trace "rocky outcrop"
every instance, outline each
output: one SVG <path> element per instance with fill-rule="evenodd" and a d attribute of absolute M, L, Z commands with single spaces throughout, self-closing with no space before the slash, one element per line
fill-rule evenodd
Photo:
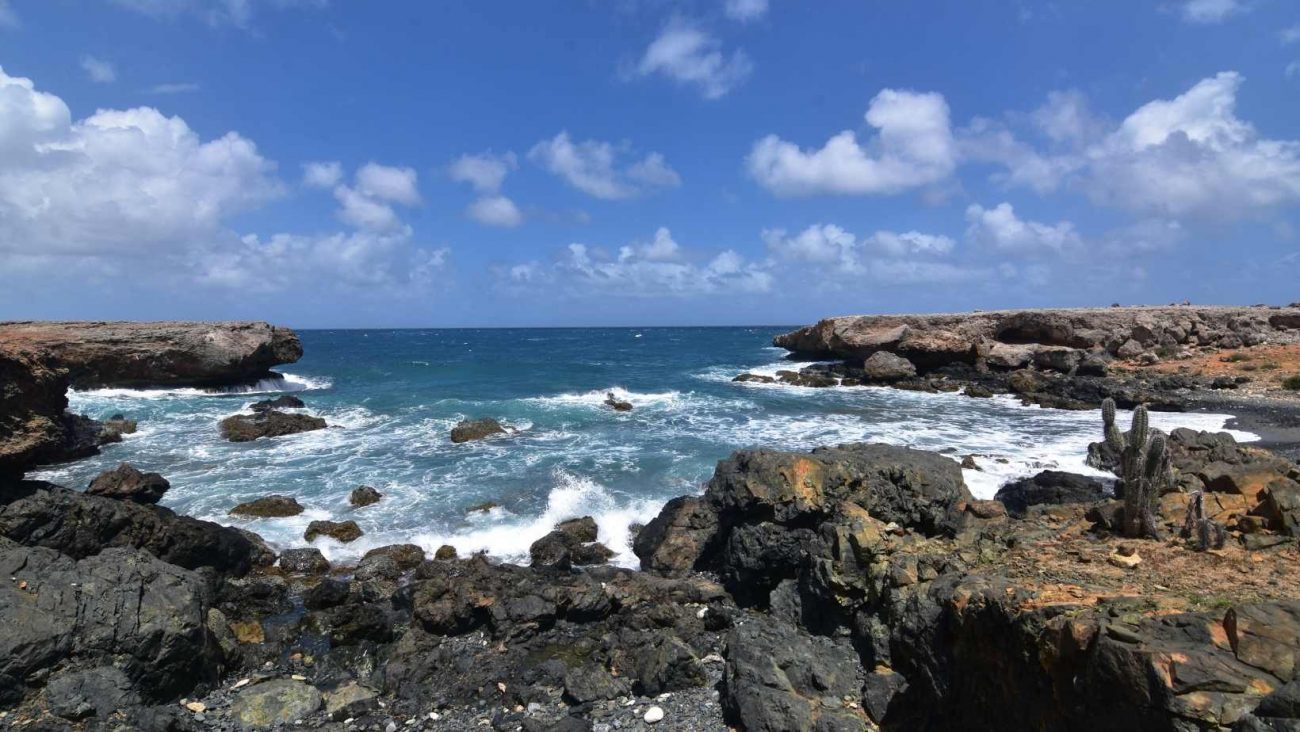
<path fill-rule="evenodd" d="M 63 462 L 96 454 L 102 443 L 120 439 L 120 432 L 108 433 L 94 420 L 67 412 L 68 373 L 48 356 L 29 349 L 0 342 L 0 479 L 18 477 L 26 470 L 40 464 Z"/>
<path fill-rule="evenodd" d="M 553 530 L 530 546 L 531 566 L 567 569 L 575 565 L 592 565 L 605 563 L 613 556 L 613 552 L 598 542 L 598 528 L 595 520 L 588 516 L 561 522 Z"/>
<path fill-rule="evenodd" d="M 297 336 L 292 330 L 260 322 L 197 322 L 27 321 L 0 323 L 0 347 L 20 346 L 43 355 L 68 373 L 73 388 L 179 386 L 209 387 L 249 382 L 268 376 L 273 366 L 298 361 L 303 351 Z"/>
<path fill-rule="evenodd" d="M 882 350 L 906 358 L 924 372 L 957 363 L 1011 370 L 1028 366 L 1073 373 L 1090 356 L 1134 358 L 1144 353 L 1170 353 L 1182 348 L 1204 346 L 1230 348 L 1296 339 L 1300 308 L 1168 306 L 1162 307 L 996 311 L 955 314 L 852 316 L 833 318 L 775 338 L 774 344 L 802 356 L 823 359 L 833 358 L 859 362 Z"/>
<path fill-rule="evenodd" d="M 107 548 L 126 547 L 144 550 L 165 562 L 189 569 L 211 567 L 221 572 L 243 574 L 262 560 L 263 551 L 239 530 L 176 514 L 167 508 L 72 491 L 49 483 L 24 481 L 5 484 L 0 481 L 0 536 L 26 546 L 51 548 L 77 560 L 92 556 Z"/>
<path fill-rule="evenodd" d="M 1107 498 L 1107 492 L 1101 481 L 1094 478 L 1060 471 L 1048 470 L 1031 477 L 1013 481 L 1001 487 L 994 498 L 1003 504 L 1012 516 L 1023 517 L 1032 506 L 1049 506 L 1067 504 L 1092 504 Z"/>

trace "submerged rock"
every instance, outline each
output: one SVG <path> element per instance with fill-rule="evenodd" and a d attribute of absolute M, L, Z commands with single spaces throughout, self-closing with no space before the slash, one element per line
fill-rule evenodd
<path fill-rule="evenodd" d="M 494 418 L 483 418 L 472 420 L 463 420 L 451 429 L 450 438 L 453 443 L 463 443 L 468 441 L 484 439 L 493 435 L 506 433 L 506 429 Z"/>
<path fill-rule="evenodd" d="M 233 515 L 268 518 L 273 517 L 285 517 L 294 516 L 302 513 L 304 509 L 293 497 L 281 495 L 270 495 L 239 504 L 230 510 L 229 514 Z"/>
<path fill-rule="evenodd" d="M 246 442 L 265 437 L 277 437 L 327 428 L 327 422 L 322 418 L 304 414 L 293 414 L 269 410 L 251 415 L 236 415 L 223 419 L 219 425 L 222 437 L 232 442 Z"/>
<path fill-rule="evenodd" d="M 617 399 L 613 392 L 608 392 L 604 401 L 605 405 L 610 407 L 615 411 L 625 412 L 633 410 L 633 405 L 628 401 Z"/>
<path fill-rule="evenodd" d="M 737 376 L 732 379 L 733 382 L 748 383 L 758 383 L 769 384 L 773 383 L 777 380 L 771 376 L 748 373 L 744 373 Z"/>
<path fill-rule="evenodd" d="M 148 504 L 156 504 L 170 487 L 170 483 L 160 474 L 154 472 L 144 473 L 127 463 L 121 463 L 117 468 L 102 473 L 92 481 L 87 489 L 87 493 L 96 495 Z"/>
<path fill-rule="evenodd" d="M 249 409 L 255 413 L 262 412 L 266 412 L 278 409 L 301 408 L 305 408 L 305 404 L 302 399 L 291 395 L 284 395 L 273 399 L 260 400 L 250 405 Z"/>

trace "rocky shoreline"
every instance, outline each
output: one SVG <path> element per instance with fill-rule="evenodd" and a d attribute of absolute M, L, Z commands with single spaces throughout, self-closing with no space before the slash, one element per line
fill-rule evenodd
<path fill-rule="evenodd" d="M 605 566 L 594 523 L 576 515 L 534 545 L 530 568 L 401 544 L 371 551 L 355 566 L 333 567 L 316 551 L 276 551 L 252 533 L 178 515 L 156 504 L 166 477 L 119 467 L 84 492 L 20 477 L 44 457 L 35 429 L 8 432 L 0 447 L 10 466 L 0 485 L 0 727 L 40 730 L 226 730 L 296 728 L 343 730 L 987 730 L 1284 730 L 1300 724 L 1300 468 L 1292 460 L 1221 436 L 1178 429 L 1166 437 L 1174 482 L 1158 500 L 1160 540 L 1117 536 L 1118 486 L 1051 471 L 1004 487 L 996 500 L 973 500 L 956 462 L 938 454 L 887 445 L 853 444 L 796 452 L 741 450 L 720 462 L 702 494 L 673 499 L 635 537 L 642 572 Z M 7 341 L 0 326 L 0 365 L 15 375 L 0 400 L 3 425 L 61 419 L 73 368 L 27 342 Z M 973 361 L 958 389 L 1046 378 L 1063 384 L 1015 393 L 1076 398 L 1163 395 L 1171 406 L 1189 407 L 1149 374 L 1143 382 L 1106 376 L 1084 376 L 1075 368 L 982 369 Z M 914 362 L 901 349 L 855 353 L 848 362 L 789 377 L 853 379 L 878 352 L 907 359 L 878 383 L 954 381 L 951 363 Z M 1222 548 L 1205 551 L 1179 533 L 1197 507 L 1228 538 Z M 357 506 L 384 499 L 358 487 Z M 1256 345 L 1289 339 L 1289 324 Z M 1106 461 L 1100 422 L 1095 460 Z"/>

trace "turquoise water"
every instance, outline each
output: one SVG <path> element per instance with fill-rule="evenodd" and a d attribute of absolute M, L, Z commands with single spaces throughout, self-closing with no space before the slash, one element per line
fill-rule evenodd
<path fill-rule="evenodd" d="M 949 452 L 956 459 L 973 452 L 984 471 L 964 471 L 974 493 L 988 498 L 1003 481 L 1050 467 L 1082 471 L 1086 444 L 1100 436 L 1100 418 L 1097 412 L 1063 412 L 1024 407 L 1007 397 L 984 400 L 860 387 L 820 389 L 732 383 L 737 373 L 791 367 L 770 339 L 789 328 L 684 328 L 301 331 L 305 358 L 281 370 L 286 377 L 244 392 L 212 394 L 193 390 L 97 390 L 70 394 L 73 409 L 101 418 L 120 412 L 139 421 L 140 431 L 96 457 L 45 471 L 40 477 L 78 488 L 122 460 L 164 474 L 173 484 L 162 503 L 186 514 L 251 528 L 279 546 L 300 545 L 309 520 L 355 518 L 367 534 L 348 546 L 323 538 L 316 543 L 332 559 L 350 559 L 373 546 L 410 540 L 431 549 L 448 542 L 464 553 L 483 550 L 505 559 L 525 558 L 528 545 L 561 519 L 587 514 L 597 517 L 603 540 L 628 564 L 628 525 L 652 518 L 667 498 L 699 491 L 718 461 L 737 448 L 756 446 L 796 449 L 867 439 Z M 239 444 L 224 442 L 217 433 L 217 421 L 278 390 L 295 392 L 333 427 L 328 430 Z M 271 493 L 293 494 L 309 510 L 290 519 L 237 520 L 226 514 L 236 503 Z M 447 439 L 450 428 L 463 417 L 495 417 L 518 431 L 508 436 L 456 446 Z M 1155 415 L 1156 425 L 1219 429 L 1224 415 Z M 353 510 L 346 497 L 359 484 L 375 486 L 386 498 L 374 506 Z M 609 390 L 635 405 L 629 413 L 617 413 L 601 404 Z M 490 512 L 469 514 L 466 509 L 487 500 L 501 505 Z"/>

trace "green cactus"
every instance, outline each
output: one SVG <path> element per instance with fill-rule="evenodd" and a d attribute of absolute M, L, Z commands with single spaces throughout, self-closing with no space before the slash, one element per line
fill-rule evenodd
<path fill-rule="evenodd" d="M 1102 404 L 1106 442 L 1119 456 L 1120 476 L 1123 482 L 1124 517 L 1123 534 L 1130 538 L 1159 538 L 1157 519 L 1160 495 L 1173 488 L 1174 478 L 1167 447 L 1167 439 L 1163 434 L 1150 428 L 1148 414 L 1145 406 L 1140 405 L 1134 409 L 1131 428 L 1127 434 L 1121 432 L 1115 422 L 1116 407 L 1114 401 L 1108 398 Z"/>

